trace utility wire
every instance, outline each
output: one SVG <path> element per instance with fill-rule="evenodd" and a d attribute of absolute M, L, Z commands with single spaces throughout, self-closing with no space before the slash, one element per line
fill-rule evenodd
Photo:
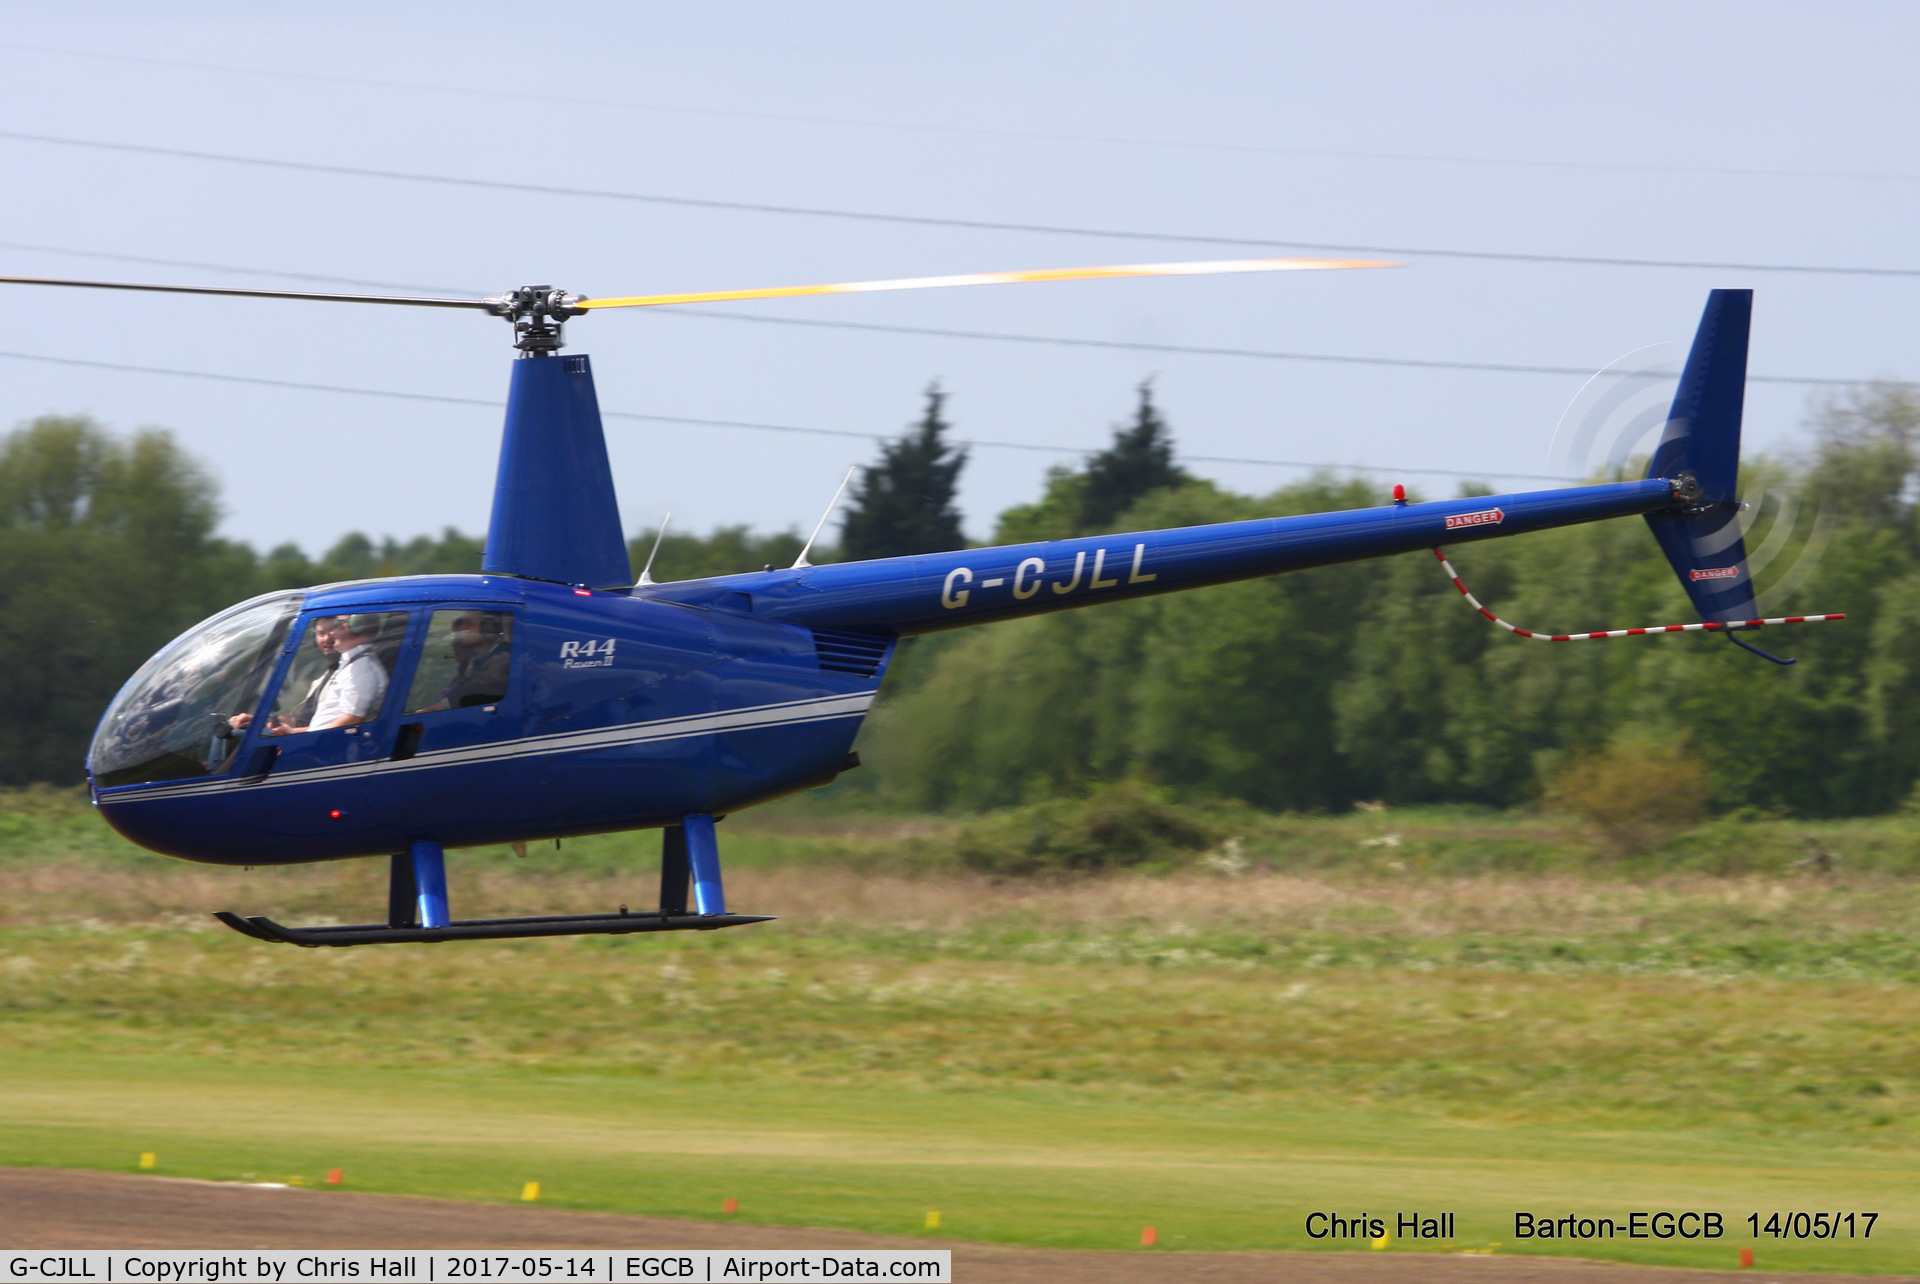
<path fill-rule="evenodd" d="M 775 317 L 682 306 L 654 311 L 653 315 L 676 315 L 737 322 L 987 341 L 1205 356 L 1474 372 L 1589 377 L 1595 370 L 1588 367 L 1292 352 L 979 331 L 807 318 Z M 91 259 L 187 268 L 264 278 L 285 278 L 321 284 L 415 291 L 470 297 L 490 292 L 478 286 L 452 287 L 270 270 L 196 261 L 120 254 L 23 243 L 0 242 L 0 249 L 57 254 Z M 1853 387 L 1868 383 L 1890 386 L 1920 386 L 1913 381 L 1749 374 L 1748 382 L 1817 387 Z"/>
<path fill-rule="evenodd" d="M 477 288 L 456 289 L 444 286 L 395 282 L 290 271 L 262 269 L 192 260 L 114 253 L 28 243 L 0 242 L 0 250 L 53 254 L 85 259 L 190 269 L 253 277 L 304 281 L 319 284 L 344 285 L 365 288 L 400 290 L 465 297 L 483 296 L 495 291 Z"/>
<path fill-rule="evenodd" d="M 232 384 L 502 410 L 503 401 L 285 380 L 174 368 L 127 364 L 0 350 L 0 358 L 77 368 L 187 378 Z M 1358 465 L 1182 454 L 1180 458 L 1188 462 L 1471 478 L 1490 478 L 1567 482 L 1575 479 L 1560 475 L 1416 468 L 1380 468 Z M 882 441 L 892 439 L 886 434 L 812 427 L 608 410 L 601 410 L 603 418 L 703 427 L 711 427 Z M 1087 456 L 1098 452 L 1093 448 L 972 439 L 955 444 L 972 447 Z"/>
<path fill-rule="evenodd" d="M 934 337 L 1188 355 L 1494 373 L 1591 377 L 1596 369 L 1588 367 L 1464 361 L 1295 352 L 991 332 L 803 318 L 761 316 L 691 307 L 658 310 L 660 315 L 681 315 L 762 324 L 897 333 Z M 1755 375 L 1749 374 L 1748 382 L 1809 386 L 1854 387 L 1869 383 L 1887 386 L 1920 386 L 1912 381 L 1897 380 Z"/>
<path fill-rule="evenodd" d="M 1488 251 L 1425 247 L 1367 245 L 1213 235 L 1169 233 L 863 211 L 551 185 L 298 161 L 13 131 L 0 131 L 0 139 L 116 153 L 147 155 L 250 167 L 525 194 L 611 200 L 677 207 L 822 218 L 851 221 L 1161 243 L 1202 244 L 1522 263 L 1877 277 L 1920 277 L 1920 268 L 1787 264 Z"/>
<path fill-rule="evenodd" d="M 1 42 L 0 49 L 37 54 L 281 79 L 570 106 L 584 106 L 732 119 L 955 136 L 1300 157 L 1561 170 L 1775 178 L 1811 178 L 1910 182 L 1920 179 L 1917 173 L 1611 162 L 1323 148 L 1023 130 L 782 113 L 532 92 L 477 84 L 454 85 L 222 64 Z"/>

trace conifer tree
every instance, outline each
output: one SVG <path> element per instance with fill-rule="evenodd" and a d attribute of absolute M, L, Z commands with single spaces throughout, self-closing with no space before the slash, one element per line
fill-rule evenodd
<path fill-rule="evenodd" d="M 1132 425 L 1115 428 L 1113 445 L 1088 460 L 1081 489 L 1080 525 L 1087 530 L 1104 529 L 1141 499 L 1155 490 L 1182 485 L 1191 480 L 1190 475 L 1174 463 L 1171 433 L 1153 402 L 1150 378 L 1139 385 L 1139 403 Z"/>
<path fill-rule="evenodd" d="M 949 445 L 944 436 L 950 426 L 941 415 L 946 394 L 936 383 L 927 389 L 925 415 L 897 440 L 882 444 L 880 462 L 864 467 L 854 489 L 843 525 L 841 555 L 849 560 L 911 555 L 963 548 L 966 544 L 955 499 L 958 477 L 967 459 L 966 450 Z"/>

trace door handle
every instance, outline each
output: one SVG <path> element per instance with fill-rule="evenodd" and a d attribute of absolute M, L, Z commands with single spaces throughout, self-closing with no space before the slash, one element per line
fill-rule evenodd
<path fill-rule="evenodd" d="M 425 723 L 416 722 L 403 724 L 397 735 L 394 749 L 391 755 L 392 761 L 403 761 L 411 758 L 417 753 L 425 728 Z"/>
<path fill-rule="evenodd" d="M 271 773 L 281 752 L 281 745 L 263 745 L 256 748 L 249 760 L 247 768 L 243 775 L 244 779 L 255 780 L 262 779 Z"/>

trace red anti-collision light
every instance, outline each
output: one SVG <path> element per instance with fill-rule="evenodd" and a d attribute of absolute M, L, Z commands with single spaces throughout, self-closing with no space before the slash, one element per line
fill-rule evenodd
<path fill-rule="evenodd" d="M 591 596 L 590 590 L 580 589 L 572 590 L 576 596 Z"/>
<path fill-rule="evenodd" d="M 1406 496 L 1406 491 L 1403 484 L 1395 484 L 1392 489 L 1392 497 L 1395 502 L 1405 502 Z"/>
<path fill-rule="evenodd" d="M 329 817 L 333 819 L 337 819 L 341 818 L 342 814 L 341 810 L 336 809 L 329 812 Z"/>

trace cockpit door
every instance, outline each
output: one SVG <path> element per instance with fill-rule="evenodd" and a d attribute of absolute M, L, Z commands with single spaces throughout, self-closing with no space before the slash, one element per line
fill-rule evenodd
<path fill-rule="evenodd" d="M 395 812 L 458 816 L 456 831 L 495 823 L 497 815 L 519 815 L 526 801 L 515 796 L 518 781 L 512 746 L 521 733 L 522 682 L 517 675 L 517 613 L 497 606 L 437 606 L 427 613 L 416 644 L 398 673 L 405 688 L 398 696 L 384 765 L 374 778 L 377 807 Z M 459 833 L 449 830 L 447 840 L 458 841 Z"/>
<path fill-rule="evenodd" d="M 293 837 L 356 831 L 375 821 L 366 807 L 366 777 L 383 759 L 394 734 L 392 676 L 412 624 L 408 611 L 386 611 L 311 614 L 302 618 L 288 641 L 290 656 L 270 697 L 249 720 L 240 753 L 241 779 L 233 795 L 235 809 L 266 834 Z"/>

